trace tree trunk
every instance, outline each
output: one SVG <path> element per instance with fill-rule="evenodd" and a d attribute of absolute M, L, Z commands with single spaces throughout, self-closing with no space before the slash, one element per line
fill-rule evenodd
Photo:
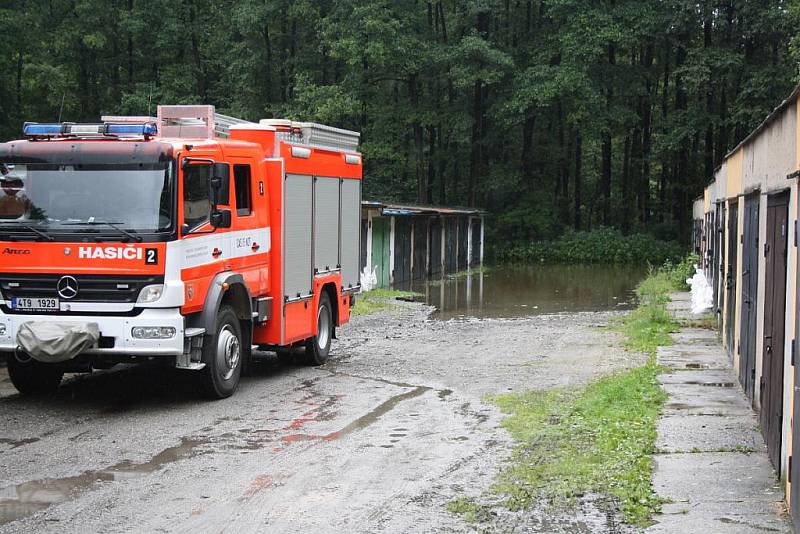
<path fill-rule="evenodd" d="M 521 174 L 523 178 L 524 187 L 529 190 L 533 190 L 534 183 L 534 175 L 533 170 L 534 158 L 533 139 L 535 124 L 535 116 L 530 109 L 526 115 L 525 121 L 523 126 L 521 162 Z"/>
<path fill-rule="evenodd" d="M 575 168 L 574 191 L 574 226 L 575 230 L 581 230 L 581 205 L 582 169 L 582 139 L 580 131 L 577 127 L 575 130 Z"/>
<path fill-rule="evenodd" d="M 127 41 L 127 77 L 128 89 L 132 90 L 134 82 L 134 47 L 133 36 L 129 33 Z M 127 8 L 128 10 L 128 15 L 132 17 L 134 5 L 134 0 L 128 0 Z"/>
<path fill-rule="evenodd" d="M 611 128 L 610 124 L 606 124 L 601 134 L 601 152 L 602 156 L 600 189 L 601 199 L 602 221 L 605 226 L 610 225 L 611 221 L 611 193 L 612 171 L 612 143 Z M 609 113 L 612 105 L 613 95 L 613 80 L 611 75 L 607 76 L 606 101 L 606 112 Z M 609 68 L 615 64 L 615 45 L 609 44 L 607 48 Z"/>
<path fill-rule="evenodd" d="M 266 62 L 264 66 L 265 84 L 264 92 L 265 92 L 267 102 L 273 102 L 273 80 L 272 76 L 273 66 L 273 55 L 272 44 L 270 35 L 269 26 L 265 24 L 262 31 L 262 35 L 264 42 L 266 57 Z"/>
<path fill-rule="evenodd" d="M 433 186 L 435 179 L 436 170 L 435 166 L 436 144 L 436 128 L 433 126 L 429 126 L 428 129 L 429 143 L 428 164 L 427 168 L 428 172 L 425 187 L 424 203 L 431 204 L 433 201 Z"/>
<path fill-rule="evenodd" d="M 630 220 L 631 216 L 630 209 L 632 202 L 630 187 L 630 167 L 631 145 L 630 136 L 626 136 L 624 142 L 622 177 L 622 217 L 621 226 L 623 233 L 627 234 L 630 230 Z"/>
<path fill-rule="evenodd" d="M 478 79 L 473 86 L 473 121 L 471 141 L 471 161 L 467 195 L 467 202 L 469 206 L 475 206 L 476 189 L 481 163 L 483 159 L 482 151 L 483 139 L 483 83 Z"/>
<path fill-rule="evenodd" d="M 645 225 L 649 222 L 650 175 L 650 163 L 652 139 L 652 94 L 653 90 L 649 75 L 646 79 L 646 93 L 642 105 L 642 132 L 641 173 L 639 189 L 639 205 L 641 222 Z M 643 59 L 643 65 L 648 72 L 651 70 L 654 58 L 654 46 L 652 42 L 648 42 Z"/>
<path fill-rule="evenodd" d="M 417 186 L 417 202 L 425 202 L 427 188 L 425 163 L 424 159 L 423 132 L 423 128 L 416 113 L 419 113 L 420 99 L 420 91 L 418 77 L 418 73 L 412 73 L 409 77 L 408 84 L 409 98 L 412 111 L 414 114 L 412 121 L 412 130 L 414 142 L 414 160 L 415 178 Z"/>

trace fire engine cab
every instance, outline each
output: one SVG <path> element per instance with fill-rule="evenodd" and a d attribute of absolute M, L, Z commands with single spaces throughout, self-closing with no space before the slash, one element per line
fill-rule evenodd
<path fill-rule="evenodd" d="M 315 366 L 327 360 L 336 326 L 347 323 L 359 284 L 360 211 L 362 167 L 358 133 L 317 124 L 277 120 L 249 122 L 216 114 L 212 106 L 159 106 L 157 117 L 103 117 L 101 124 L 24 124 L 24 139 L 0 144 L 0 351 L 6 354 L 11 381 L 22 393 L 40 393 L 57 389 L 65 372 L 89 372 L 122 363 L 157 362 L 198 372 L 204 389 L 213 399 L 232 395 L 255 350 L 275 350 L 282 360 L 301 357 Z"/>

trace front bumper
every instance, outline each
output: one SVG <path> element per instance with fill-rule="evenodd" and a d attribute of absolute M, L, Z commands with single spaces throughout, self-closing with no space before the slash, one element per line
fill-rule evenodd
<path fill-rule="evenodd" d="M 82 354 L 96 355 L 179 356 L 184 355 L 185 341 L 185 333 L 184 318 L 179 312 L 178 308 L 159 309 L 155 308 L 145 308 L 140 314 L 131 317 L 121 316 L 78 316 L 7 314 L 0 312 L 0 351 L 12 351 L 17 348 L 16 335 L 21 324 L 31 321 L 70 323 L 81 323 L 94 322 L 98 324 L 101 336 L 101 344 L 107 348 L 93 347 Z M 174 337 L 166 339 L 137 339 L 132 337 L 132 329 L 138 326 L 155 326 L 174 327 L 176 332 Z"/>

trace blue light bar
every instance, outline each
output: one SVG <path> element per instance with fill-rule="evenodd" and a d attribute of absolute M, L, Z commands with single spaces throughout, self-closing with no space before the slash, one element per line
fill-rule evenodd
<path fill-rule="evenodd" d="M 65 123 L 61 124 L 53 123 L 25 123 L 23 127 L 23 134 L 27 137 L 79 136 L 141 136 L 148 137 L 157 135 L 157 125 L 151 122 L 137 124 L 124 123 L 112 124 L 83 124 Z"/>
<path fill-rule="evenodd" d="M 29 123 L 25 123 L 23 127 L 23 134 L 26 136 L 52 136 L 61 135 L 64 131 L 64 125 L 60 124 L 49 124 Z"/>
<path fill-rule="evenodd" d="M 131 135 L 154 136 L 157 134 L 157 126 L 153 123 L 145 123 L 143 124 L 107 124 L 105 133 L 109 135 Z"/>

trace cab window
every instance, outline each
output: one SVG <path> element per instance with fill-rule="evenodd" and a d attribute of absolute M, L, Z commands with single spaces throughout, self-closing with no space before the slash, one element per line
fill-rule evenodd
<path fill-rule="evenodd" d="M 186 167 L 184 171 L 183 198 L 184 222 L 192 229 L 196 228 L 209 220 L 211 205 L 209 197 L 208 184 L 211 174 L 212 167 L 209 165 L 201 165 L 193 164 Z"/>
<path fill-rule="evenodd" d="M 234 176 L 235 196 L 237 215 L 242 216 L 250 215 L 252 210 L 251 205 L 251 172 L 250 165 L 234 165 Z"/>

